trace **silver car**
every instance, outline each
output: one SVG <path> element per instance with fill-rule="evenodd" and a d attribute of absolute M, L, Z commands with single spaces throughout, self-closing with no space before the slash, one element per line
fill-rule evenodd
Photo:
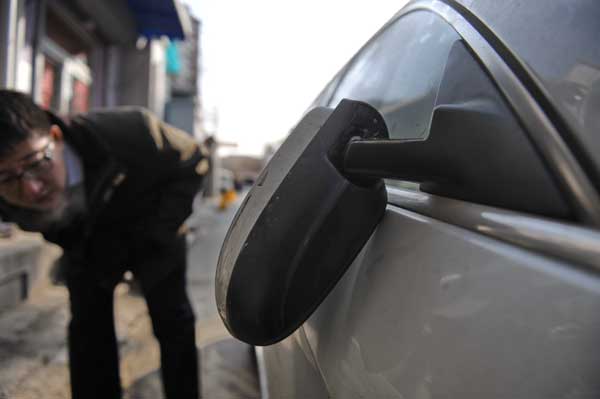
<path fill-rule="evenodd" d="M 354 56 L 317 98 L 257 180 L 232 223 L 219 258 L 216 287 L 218 310 L 231 334 L 256 346 L 265 396 L 273 398 L 600 398 L 600 241 L 600 1 L 548 0 L 425 0 L 411 2 L 399 12 Z"/>

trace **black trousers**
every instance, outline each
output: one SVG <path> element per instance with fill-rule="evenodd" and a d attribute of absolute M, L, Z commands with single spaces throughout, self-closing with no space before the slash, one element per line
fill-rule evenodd
<path fill-rule="evenodd" d="M 89 272 L 75 269 L 67 271 L 67 286 L 69 290 L 71 309 L 71 319 L 68 330 L 68 338 L 72 399 L 120 399 L 122 395 L 119 373 L 119 360 L 114 321 L 114 304 L 113 300 L 115 284 L 108 285 Z M 198 366 L 197 352 L 195 340 L 195 318 L 186 290 L 185 246 L 183 239 L 183 256 L 171 257 L 170 262 L 179 261 L 179 265 L 169 265 L 169 272 L 149 287 L 142 285 L 142 290 L 148 306 L 154 333 L 160 344 L 161 362 L 161 372 L 166 399 L 197 399 L 199 395 Z"/>

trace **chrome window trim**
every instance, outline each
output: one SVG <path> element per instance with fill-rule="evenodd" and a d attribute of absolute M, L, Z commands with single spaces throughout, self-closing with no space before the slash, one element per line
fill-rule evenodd
<path fill-rule="evenodd" d="M 561 259 L 600 271 L 600 232 L 594 229 L 527 214 L 447 198 L 416 191 L 388 187 L 388 203 L 402 208 L 506 242 L 553 257 Z"/>
<path fill-rule="evenodd" d="M 455 29 L 485 68 L 496 85 L 517 117 L 524 126 L 530 138 L 545 160 L 548 166 L 559 183 L 578 219 L 584 224 L 600 227 L 600 195 L 545 112 L 525 86 L 502 58 L 479 32 L 476 28 L 472 25 L 456 10 L 449 5 L 439 0 L 421 0 L 409 4 L 397 13 L 382 29 L 408 13 L 419 10 L 427 10 L 440 16 Z"/>

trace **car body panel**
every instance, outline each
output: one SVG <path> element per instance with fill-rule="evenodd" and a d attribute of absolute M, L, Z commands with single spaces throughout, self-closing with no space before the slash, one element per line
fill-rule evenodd
<path fill-rule="evenodd" d="M 600 272 L 600 231 L 570 223 L 526 214 L 437 196 L 417 191 L 387 186 L 388 202 L 399 207 L 457 226 L 549 256 L 567 261 Z"/>
<path fill-rule="evenodd" d="M 322 373 L 330 397 L 478 398 L 483 397 L 538 398 L 559 397 L 588 397 L 600 394 L 600 384 L 596 377 L 600 361 L 594 352 L 600 331 L 600 278 L 571 265 L 390 205 L 383 222 L 335 289 L 303 327 L 318 365 L 309 362 L 306 366 L 313 369 L 313 379 L 284 383 L 288 386 L 324 385 L 316 378 Z M 299 351 L 290 350 L 298 339 L 296 334 L 277 346 L 279 359 L 298 359 Z M 280 377 L 286 373 L 271 369 L 271 381 L 281 384 Z M 305 378 L 308 373 L 295 371 L 294 378 Z M 302 397 L 299 391 L 290 396 Z"/>
<path fill-rule="evenodd" d="M 303 329 L 300 328 L 290 336 L 278 344 L 259 348 L 261 355 L 256 357 L 260 360 L 259 371 L 263 373 L 261 376 L 264 381 L 261 386 L 263 398 L 325 398 L 329 397 L 328 390 L 317 366 Z"/>
<path fill-rule="evenodd" d="M 587 398 L 600 396 L 600 357 L 595 352 L 596 337 L 600 336 L 600 256 L 600 203 L 598 195 L 600 162 L 600 115 L 597 111 L 600 103 L 600 48 L 595 44 L 599 33 L 599 2 L 559 0 L 545 4 L 523 0 L 490 1 L 476 0 L 413 1 L 391 20 L 418 9 L 438 13 L 460 34 L 521 123 L 559 186 L 571 195 L 571 205 L 579 214 L 577 220 L 559 220 L 420 193 L 388 189 L 389 204 L 381 224 L 332 292 L 297 332 L 278 344 L 264 348 L 266 373 L 270 397 L 353 398 Z M 352 64 L 352 59 L 313 103 L 330 106 L 337 87 Z"/>

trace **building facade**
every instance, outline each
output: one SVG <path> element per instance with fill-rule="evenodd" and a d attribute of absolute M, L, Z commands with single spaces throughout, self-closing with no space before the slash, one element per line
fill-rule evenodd
<path fill-rule="evenodd" d="M 166 71 L 166 50 L 170 39 L 186 43 L 186 39 L 194 40 L 190 16 L 177 0 L 149 1 L 137 0 L 0 0 L 0 86 L 19 90 L 31 94 L 39 104 L 61 115 L 67 115 L 86 111 L 96 107 L 111 107 L 121 105 L 137 105 L 147 107 L 161 117 L 165 117 L 165 107 L 171 97 L 169 77 Z"/>

